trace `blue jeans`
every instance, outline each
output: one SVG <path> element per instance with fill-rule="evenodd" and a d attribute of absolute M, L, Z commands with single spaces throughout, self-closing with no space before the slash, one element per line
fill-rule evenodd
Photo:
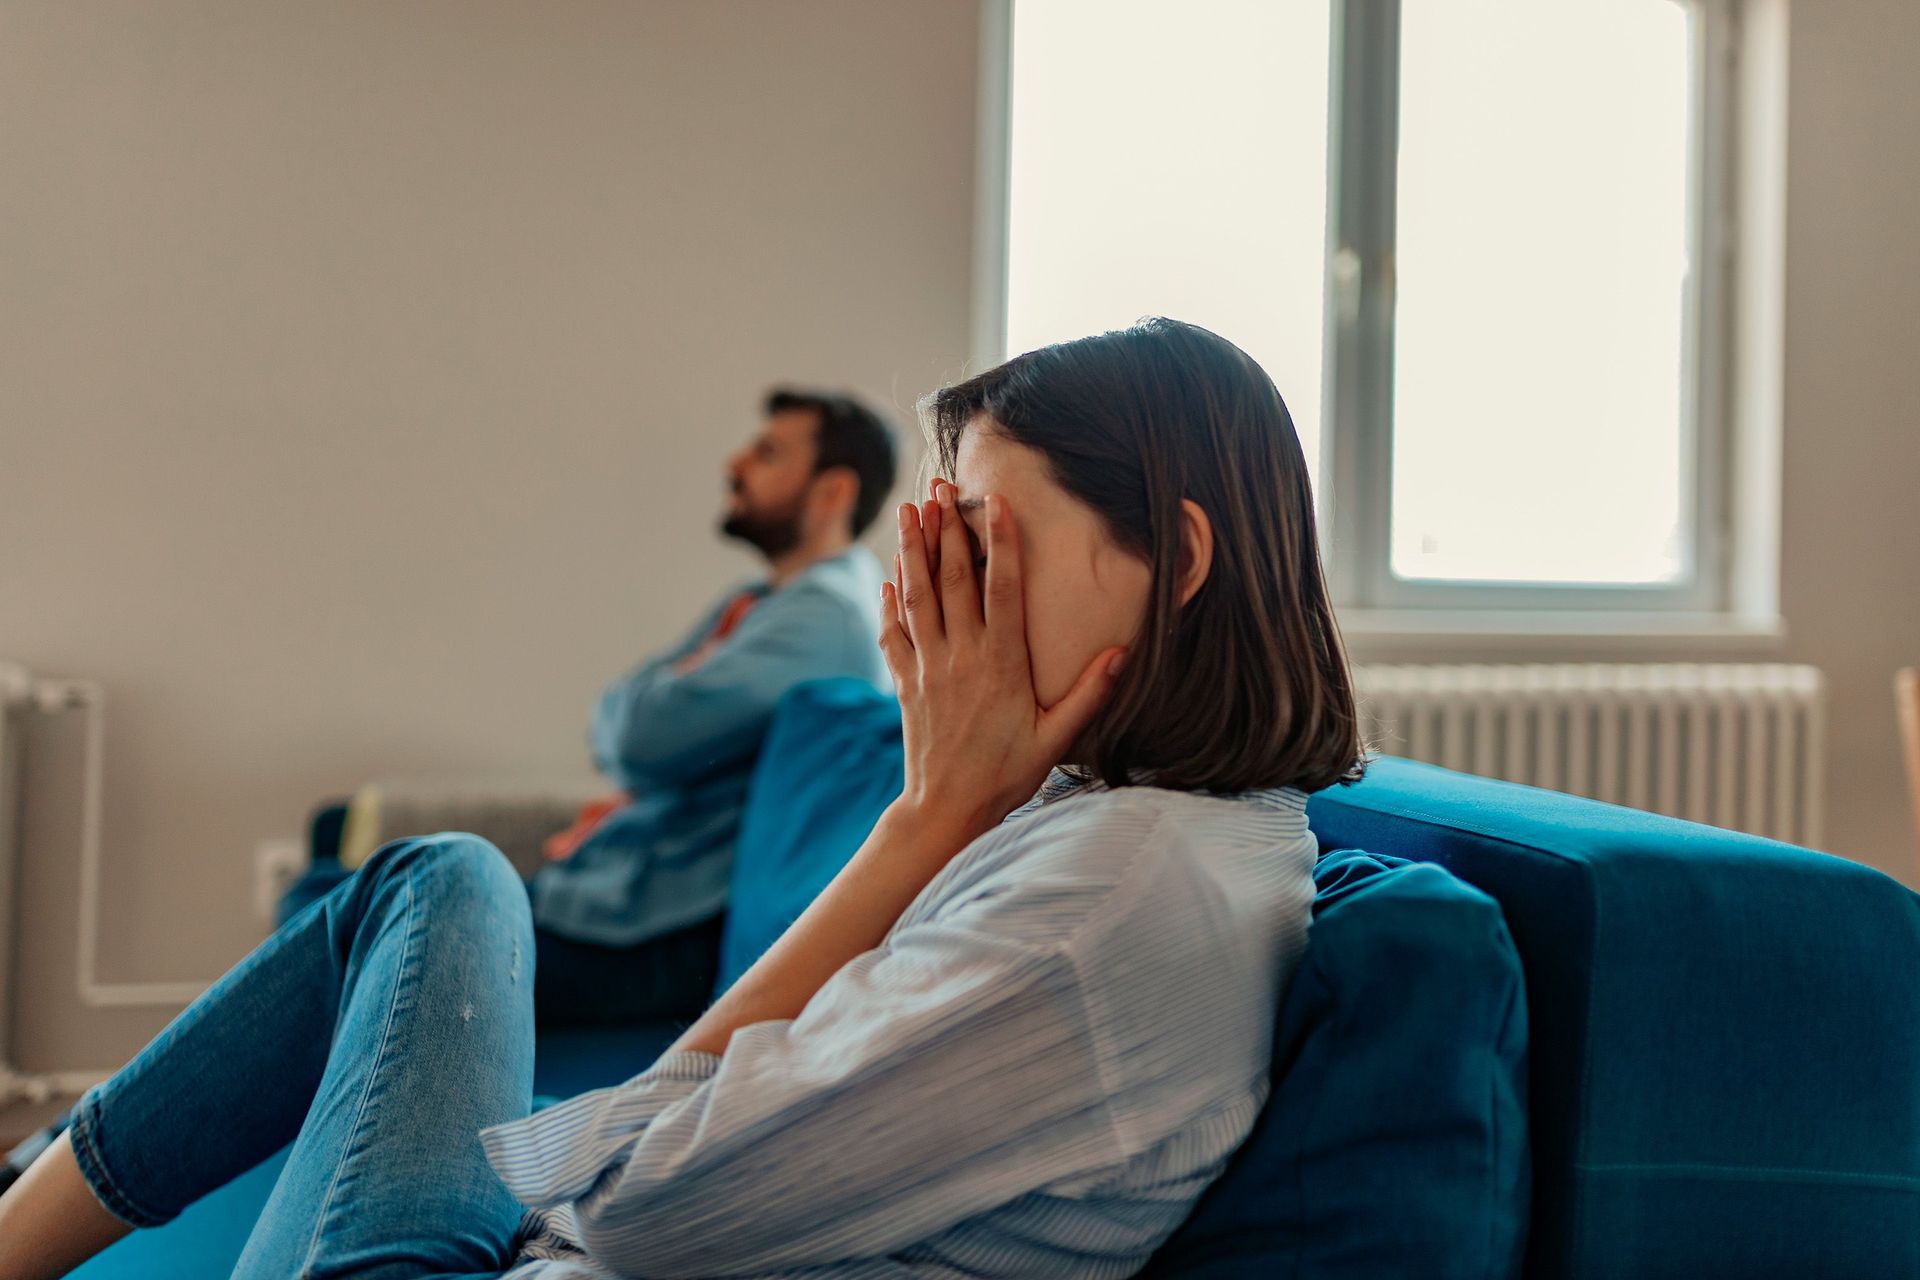
<path fill-rule="evenodd" d="M 721 916 L 622 948 L 579 941 L 536 926 L 535 1007 L 540 1028 L 630 1024 L 649 1021 L 692 1022 L 708 1005 L 717 979 L 725 916 Z M 278 917 L 284 924 L 352 875 L 331 857 L 317 860 L 281 900 Z"/>
<path fill-rule="evenodd" d="M 349 879 L 287 923 L 189 1008 L 114 1078 L 90 1091 L 77 1106 L 70 1134 L 82 1172 L 104 1205 L 132 1226 L 156 1226 L 292 1141 L 291 1155 L 233 1273 L 248 1280 L 338 1277 L 378 1280 L 497 1276 L 511 1264 L 522 1211 L 490 1170 L 477 1136 L 481 1128 L 526 1116 L 532 1103 L 534 947 L 527 894 L 504 856 L 474 836 L 440 835 L 389 844 Z"/>

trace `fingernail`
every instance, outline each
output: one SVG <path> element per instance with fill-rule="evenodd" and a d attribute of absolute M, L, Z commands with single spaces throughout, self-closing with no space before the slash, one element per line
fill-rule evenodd
<path fill-rule="evenodd" d="M 953 508 L 955 489 L 949 484 L 942 482 L 938 488 L 938 500 L 943 509 L 949 509 Z"/>
<path fill-rule="evenodd" d="M 1125 666 L 1127 658 L 1127 653 L 1123 651 L 1110 660 L 1108 666 L 1108 672 L 1110 676 L 1117 676 Z"/>

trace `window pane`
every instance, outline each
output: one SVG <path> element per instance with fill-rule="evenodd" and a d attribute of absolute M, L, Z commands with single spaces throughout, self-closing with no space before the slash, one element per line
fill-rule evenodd
<path fill-rule="evenodd" d="M 1325 0 L 1195 0 L 1018 0 L 1013 11 L 1007 344 L 1011 353 L 1128 324 L 1146 314 L 1163 314 L 1209 327 L 1242 347 L 1273 376 L 1289 406 L 1310 464 L 1317 462 L 1320 424 L 1325 273 L 1329 7 Z"/>
<path fill-rule="evenodd" d="M 1684 311 L 1689 260 L 1690 14 L 1677 0 L 1406 0 L 1403 10 L 1398 203 L 1396 353 L 1391 566 L 1407 579 L 1610 584 L 1676 583 L 1692 574 L 1690 429 L 1683 394 Z"/>

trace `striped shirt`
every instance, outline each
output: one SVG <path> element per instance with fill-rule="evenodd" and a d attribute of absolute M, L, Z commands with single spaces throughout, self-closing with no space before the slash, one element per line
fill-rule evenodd
<path fill-rule="evenodd" d="M 1266 1096 L 1274 1010 L 1306 943 L 1315 849 L 1301 792 L 1287 789 L 1219 797 L 1136 786 L 1112 790 L 1056 772 L 1031 802 L 956 856 L 902 914 L 880 946 L 849 961 L 795 1017 L 737 1029 L 723 1055 L 671 1051 L 641 1076 L 481 1134 L 494 1169 L 530 1212 L 511 1280 L 605 1280 L 613 1276 L 749 1276 L 852 1280 L 1131 1276 L 1173 1231 L 1247 1134 Z"/>

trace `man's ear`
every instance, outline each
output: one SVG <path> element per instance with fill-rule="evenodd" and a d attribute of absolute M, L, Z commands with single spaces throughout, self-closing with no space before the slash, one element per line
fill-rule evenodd
<path fill-rule="evenodd" d="M 1196 594 L 1209 575 L 1213 556 L 1213 532 L 1210 519 L 1202 508 L 1190 499 L 1183 499 L 1181 506 L 1181 547 L 1178 603 L 1183 606 Z"/>
<path fill-rule="evenodd" d="M 817 473 L 811 480 L 811 501 L 823 516 L 844 519 L 850 523 L 859 495 L 859 480 L 856 472 L 850 467 L 834 466 Z"/>

